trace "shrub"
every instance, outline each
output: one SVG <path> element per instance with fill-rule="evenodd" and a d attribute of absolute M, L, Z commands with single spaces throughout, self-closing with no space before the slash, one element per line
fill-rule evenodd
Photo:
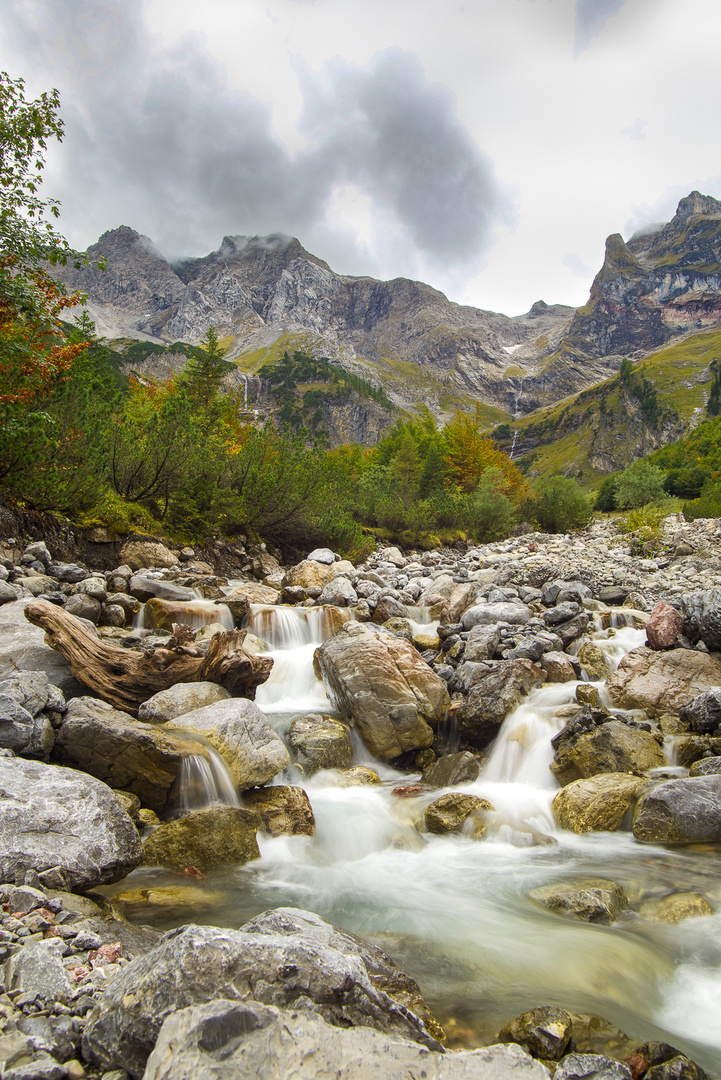
<path fill-rule="evenodd" d="M 634 509 L 664 498 L 664 474 L 661 469 L 642 459 L 633 464 L 618 477 L 615 499 L 617 507 L 621 509 Z"/>
<path fill-rule="evenodd" d="M 524 516 L 534 519 L 543 530 L 555 533 L 564 532 L 585 526 L 592 516 L 592 507 L 576 480 L 557 475 L 538 480 L 534 483 L 531 497 L 524 509 Z"/>

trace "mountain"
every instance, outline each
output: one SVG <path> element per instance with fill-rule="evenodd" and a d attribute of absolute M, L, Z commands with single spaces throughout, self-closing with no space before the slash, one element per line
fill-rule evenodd
<path fill-rule="evenodd" d="M 249 375 L 296 349 L 329 359 L 386 392 L 393 405 L 409 411 L 424 403 L 443 421 L 456 409 L 482 402 L 489 426 L 534 412 L 616 375 L 624 356 L 637 360 L 673 340 L 718 326 L 721 315 L 721 202 L 694 191 L 680 202 L 672 222 L 624 240 L 618 233 L 607 238 L 604 264 L 593 283 L 587 304 L 578 309 L 537 301 L 526 315 L 514 317 L 454 303 L 427 284 L 400 278 L 389 281 L 339 275 L 294 238 L 282 235 L 225 237 L 219 249 L 203 257 L 171 263 L 144 237 L 125 225 L 106 233 L 87 252 L 88 266 L 63 269 L 59 275 L 70 288 L 85 291 L 99 333 L 110 339 L 143 339 L 158 343 L 197 343 L 211 323 L 218 330 L 242 374 Z M 338 431 L 361 431 L 368 442 L 385 422 L 377 414 L 366 423 L 359 412 Z M 96 268 L 101 259 L 108 269 Z"/>

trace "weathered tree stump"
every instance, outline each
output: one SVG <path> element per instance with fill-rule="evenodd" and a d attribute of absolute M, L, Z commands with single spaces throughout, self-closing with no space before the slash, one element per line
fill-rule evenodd
<path fill-rule="evenodd" d="M 254 699 L 257 686 L 266 681 L 273 665 L 272 658 L 247 654 L 241 649 L 247 631 L 235 630 L 214 635 L 206 656 L 189 655 L 195 651 L 178 642 L 174 648 L 157 648 L 145 654 L 106 644 L 89 632 L 80 620 L 47 601 L 36 600 L 25 607 L 26 619 L 45 630 L 45 642 L 61 654 L 68 663 L 74 676 L 101 698 L 117 708 L 136 715 L 140 705 L 153 695 L 177 683 L 207 681 L 218 683 L 234 696 Z"/>

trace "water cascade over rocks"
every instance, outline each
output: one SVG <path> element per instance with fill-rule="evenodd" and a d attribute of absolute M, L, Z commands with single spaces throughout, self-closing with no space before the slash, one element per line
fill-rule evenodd
<path fill-rule="evenodd" d="M 5 901 L 0 947 L 6 959 L 6 1029 L 21 1042 L 0 1046 L 6 1077 L 27 1058 L 40 1076 L 70 1059 L 152 1080 L 208 1075 L 380 1078 L 396 1076 L 520 1078 L 625 1077 L 653 1080 L 721 1075 L 721 951 L 721 859 L 721 712 L 713 687 L 721 687 L 721 658 L 713 648 L 721 598 L 711 586 L 721 567 L 721 544 L 711 524 L 668 522 L 662 555 L 638 558 L 616 543 L 608 526 L 593 526 L 582 538 L 531 536 L 465 551 L 410 554 L 387 548 L 356 569 L 336 559 L 305 560 L 277 582 L 279 603 L 256 602 L 258 584 L 239 580 L 221 586 L 246 608 L 247 647 L 274 660 L 252 703 L 210 684 L 178 684 L 142 705 L 137 722 L 110 708 L 65 703 L 34 626 L 18 637 L 25 588 L 11 558 L 5 562 L 13 599 L 0 608 L 0 739 L 6 748 L 0 787 L 0 895 Z M 95 767 L 92 753 L 63 769 L 71 728 L 90 714 L 104 718 L 133 761 L 133 726 L 152 749 L 151 728 L 183 748 L 159 820 L 123 778 L 116 830 L 125 830 L 122 856 L 110 851 L 99 825 L 118 767 L 83 790 L 89 859 L 63 841 L 61 811 L 50 809 L 50 776 L 81 778 Z M 55 997 L 78 1021 L 67 1046 L 38 1038 L 52 973 L 62 991 Z M 138 622 L 128 602 L 124 635 L 147 647 L 168 637 L 158 614 Z M 49 795 L 16 813 L 9 772 L 19 767 Z M 128 924 L 73 893 L 85 879 L 133 921 Z M 173 567 L 148 579 L 185 590 L 199 585 Z M 53 831 L 53 852 L 31 840 L 38 813 Z M 198 646 L 229 623 L 221 610 L 197 635 Z M 11 674 L 32 642 L 36 659 L 33 676 Z M 332 591 L 336 604 L 317 604 L 335 574 L 347 584 Z M 122 567 L 107 576 L 107 586 L 133 588 Z M 162 868 L 153 861 L 166 843 L 174 852 Z M 681 540 L 704 557 L 673 555 Z M 126 838 L 132 818 L 146 848 Z M 657 629 L 664 601 L 677 614 Z M 132 922 L 169 931 L 161 940 Z M 192 608 L 197 601 L 182 596 L 165 603 Z M 51 1035 L 64 1014 L 49 1010 Z M 202 606 L 222 609 L 222 593 Z"/>

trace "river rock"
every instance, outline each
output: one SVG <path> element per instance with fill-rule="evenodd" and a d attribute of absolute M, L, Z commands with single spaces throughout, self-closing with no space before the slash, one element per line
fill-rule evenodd
<path fill-rule="evenodd" d="M 243 698 L 232 698 L 219 701 L 175 718 L 168 726 L 173 730 L 195 732 L 210 742 L 222 757 L 237 788 L 241 791 L 267 783 L 290 763 L 290 756 L 282 740 L 255 703 Z"/>
<path fill-rule="evenodd" d="M 178 683 L 154 695 L 141 705 L 138 710 L 138 720 L 148 723 L 166 723 L 178 717 L 197 710 L 221 700 L 228 700 L 232 695 L 217 683 L 203 682 Z"/>
<path fill-rule="evenodd" d="M 415 1043 L 381 1034 L 369 1027 L 338 1029 L 312 1013 L 280 1011 L 251 1001 L 240 1003 L 218 1000 L 172 1013 L 163 1024 L 153 1053 L 149 1057 L 144 1080 L 184 1080 L 211 1076 L 216 1080 L 276 1080 L 326 1078 L 337 1080 L 395 1080 L 401 1077 L 423 1077 L 427 1080 L 537 1080 L 548 1080 L 549 1071 L 517 1046 L 495 1046 L 449 1054 L 424 1050 Z"/>
<path fill-rule="evenodd" d="M 699 917 L 713 914 L 713 908 L 706 898 L 698 894 L 690 893 L 675 893 L 665 897 L 644 902 L 639 906 L 639 914 L 644 918 L 656 922 L 675 924 L 682 922 L 689 918 Z"/>
<path fill-rule="evenodd" d="M 245 806 L 257 812 L 260 817 L 262 831 L 274 837 L 281 835 L 302 835 L 313 836 L 315 832 L 315 820 L 310 802 L 304 789 L 294 786 L 274 785 L 244 792 L 243 801 Z"/>
<path fill-rule="evenodd" d="M 123 1068 L 139 1080 L 165 1017 L 177 1010 L 208 1001 L 220 994 L 237 1002 L 251 999 L 280 1008 L 303 1006 L 338 1027 L 369 1027 L 438 1048 L 420 1018 L 374 987 L 366 967 L 359 955 L 347 955 L 312 932 L 296 931 L 287 934 L 189 925 L 167 933 L 153 950 L 129 964 L 112 981 L 88 1019 L 83 1038 L 84 1056 L 105 1068 Z"/>
<path fill-rule="evenodd" d="M 526 1012 L 515 1018 L 502 1028 L 498 1036 L 499 1041 L 513 1043 L 523 1047 L 531 1056 L 551 1061 L 560 1061 L 568 1047 L 572 1036 L 572 1016 L 564 1010 L 551 1006 L 542 1006 Z"/>
<path fill-rule="evenodd" d="M 465 611 L 461 619 L 465 631 L 479 625 L 496 625 L 500 623 L 507 623 L 513 625 L 522 625 L 528 622 L 533 614 L 532 610 L 526 605 L 519 602 L 501 602 L 478 605 L 474 606 Z"/>
<path fill-rule="evenodd" d="M 683 632 L 692 642 L 703 641 L 711 653 L 721 651 L 721 588 L 715 587 L 707 590 L 690 592 L 682 595 L 678 601 L 683 620 Z"/>
<path fill-rule="evenodd" d="M 464 612 L 474 605 L 478 597 L 478 584 L 469 582 L 465 582 L 457 585 L 444 606 L 441 618 L 441 622 L 445 624 L 451 624 L 459 622 Z"/>
<path fill-rule="evenodd" d="M 718 655 L 685 649 L 672 649 L 663 653 L 643 647 L 630 651 L 621 661 L 615 673 L 610 676 L 607 682 L 608 691 L 613 701 L 622 708 L 640 708 L 655 714 L 667 712 L 678 713 L 693 698 L 702 692 L 721 685 L 721 659 Z"/>
<path fill-rule="evenodd" d="M 678 765 L 688 768 L 693 767 L 697 762 L 721 755 L 721 738 L 717 735 L 712 736 L 696 735 L 678 735 L 674 742 L 674 757 Z M 706 774 L 706 770 L 702 769 L 700 773 L 695 770 L 696 775 Z M 717 771 L 711 767 L 710 772 Z"/>
<path fill-rule="evenodd" d="M 333 778 L 335 783 L 338 787 L 365 786 L 366 785 L 377 785 L 381 784 L 381 779 L 377 771 L 366 766 L 358 766 L 336 771 Z"/>
<path fill-rule="evenodd" d="M 190 885 L 173 885 L 129 890 L 113 895 L 112 902 L 126 917 L 138 919 L 153 917 L 186 919 L 190 915 L 211 911 L 227 900 L 227 892 Z"/>
<path fill-rule="evenodd" d="M 606 652 L 593 641 L 588 641 L 582 645 L 577 655 L 579 661 L 590 681 L 603 681 L 612 673 L 613 666 Z"/>
<path fill-rule="evenodd" d="M 466 793 L 452 792 L 441 796 L 428 805 L 424 813 L 424 819 L 427 830 L 435 834 L 446 834 L 460 831 L 469 817 L 473 818 L 473 834 L 478 837 L 484 834 L 487 828 L 483 813 L 494 809 L 488 800 Z"/>
<path fill-rule="evenodd" d="M 691 766 L 689 770 L 689 776 L 698 776 L 716 774 L 721 773 L 721 756 L 713 756 L 715 757 L 705 758 L 695 761 Z"/>
<path fill-rule="evenodd" d="M 633 773 L 639 775 L 651 769 L 663 766 L 666 762 L 662 747 L 652 733 L 633 726 L 624 721 L 612 719 L 581 734 L 576 739 L 560 742 L 551 769 L 559 782 L 565 784 L 577 779 L 589 777 L 604 773 Z"/>
<path fill-rule="evenodd" d="M 180 870 L 192 866 L 201 871 L 222 867 L 242 864 L 260 857 L 256 836 L 259 820 L 257 813 L 244 808 L 225 806 L 212 806 L 193 811 L 180 819 L 163 823 L 146 838 L 143 844 L 143 860 L 146 865 L 159 866 Z"/>
<path fill-rule="evenodd" d="M 52 1006 L 56 1002 L 67 1003 L 74 990 L 62 961 L 65 946 L 63 941 L 50 938 L 24 947 L 17 953 L 11 957 L 7 965 L 5 983 L 7 990 L 17 993 L 27 994 L 44 1002 L 50 1002 Z"/>
<path fill-rule="evenodd" d="M 429 668 L 411 644 L 383 631 L 373 632 L 363 624 L 348 622 L 341 631 L 321 646 L 316 654 L 323 675 L 333 695 L 352 718 L 370 752 L 381 760 L 390 761 L 406 751 L 427 748 L 433 743 L 433 730 L 444 717 L 450 701 L 445 682 Z"/>
<path fill-rule="evenodd" d="M 133 575 L 130 579 L 126 591 L 134 598 L 144 603 L 154 597 L 171 602 L 184 603 L 196 599 L 196 595 L 192 590 L 161 579 L 150 578 L 142 575 Z"/>
<path fill-rule="evenodd" d="M 306 560 L 313 561 L 326 565 L 332 565 L 336 560 L 336 554 L 330 549 L 326 547 L 324 548 L 316 548 L 307 555 Z"/>
<path fill-rule="evenodd" d="M 633 832 L 636 839 L 644 842 L 653 843 L 679 844 L 701 842 L 714 843 L 721 840 L 721 775 L 676 779 L 664 782 L 643 795 L 639 800 L 634 817 Z"/>
<path fill-rule="evenodd" d="M 425 769 L 422 776 L 423 783 L 431 787 L 442 788 L 475 781 L 478 777 L 480 768 L 478 760 L 467 750 L 441 756 Z"/>
<path fill-rule="evenodd" d="M 379 598 L 372 616 L 372 621 L 377 624 L 384 624 L 388 621 L 398 619 L 407 620 L 408 616 L 408 609 L 404 603 L 390 595 L 384 595 Z"/>
<path fill-rule="evenodd" d="M 12 697 L 0 691 L 0 747 L 22 756 L 38 758 L 47 760 L 54 744 L 54 732 L 48 717 L 40 715 L 35 717 Z"/>
<path fill-rule="evenodd" d="M 242 582 L 235 585 L 226 595 L 224 601 L 230 609 L 237 623 L 241 612 L 246 616 L 249 612 L 249 604 L 259 604 L 276 605 L 279 600 L 279 592 L 272 587 L 255 582 Z"/>
<path fill-rule="evenodd" d="M 74 563 L 68 563 L 57 561 L 53 561 L 47 566 L 47 571 L 52 577 L 61 582 L 73 584 L 83 580 L 89 576 L 88 571 L 82 567 Z"/>
<path fill-rule="evenodd" d="M 580 677 L 580 671 L 578 661 L 564 652 L 554 651 L 549 651 L 542 654 L 540 661 L 541 668 L 546 674 L 548 683 L 559 683 L 571 681 Z"/>
<path fill-rule="evenodd" d="M 124 789 L 138 796 L 142 805 L 158 812 L 164 809 L 183 762 L 190 754 L 204 754 L 203 747 L 191 740 L 183 739 L 154 725 L 139 722 L 129 715 L 100 700 L 88 697 L 73 698 L 56 734 L 53 758 L 58 764 L 83 770 L 114 788 Z"/>
<path fill-rule="evenodd" d="M 135 539 L 124 542 L 119 554 L 121 562 L 127 565 L 133 570 L 139 570 L 145 568 L 172 568 L 180 565 L 179 559 L 165 545 L 158 541 Z"/>
<path fill-rule="evenodd" d="M 683 632 L 684 622 L 683 616 L 678 609 L 659 599 L 652 610 L 646 626 L 647 640 L 647 645 L 652 649 L 659 651 L 673 647 Z"/>
<path fill-rule="evenodd" d="M 465 700 L 457 712 L 458 729 L 464 743 L 482 750 L 496 736 L 501 722 L 529 691 L 545 681 L 547 675 L 527 658 L 487 663 L 487 674 L 478 674 Z"/>
<path fill-rule="evenodd" d="M 307 591 L 310 588 L 318 588 L 322 590 L 327 583 L 332 580 L 336 573 L 335 562 L 330 564 L 322 563 L 316 560 L 306 559 L 286 570 L 282 583 L 283 588 L 297 585 Z"/>
<path fill-rule="evenodd" d="M 680 710 L 680 719 L 687 724 L 690 730 L 702 734 L 714 733 L 721 724 L 721 687 L 716 687 L 696 697 Z"/>
<path fill-rule="evenodd" d="M 0 677 L 7 678 L 20 671 L 28 673 L 45 673 L 50 684 L 58 687 L 67 697 L 83 692 L 83 687 L 74 677 L 68 665 L 58 652 L 46 645 L 44 630 L 28 622 L 24 615 L 25 605 L 33 600 L 27 600 L 0 606 Z"/>
<path fill-rule="evenodd" d="M 353 762 L 353 750 L 349 728 L 344 722 L 332 716 L 320 714 L 308 714 L 297 718 L 292 722 L 288 738 L 295 764 L 301 767 L 306 776 L 312 775 L 320 769 L 339 768 L 348 768 Z"/>
<path fill-rule="evenodd" d="M 582 1053 L 568 1053 L 559 1064 L 554 1074 L 554 1080 L 632 1080 L 631 1070 L 625 1062 L 610 1058 L 603 1055 Z"/>
<path fill-rule="evenodd" d="M 500 641 L 500 632 L 497 626 L 478 624 L 471 629 L 468 636 L 464 653 L 464 660 L 470 662 L 479 662 L 492 659 Z"/>
<path fill-rule="evenodd" d="M 137 830 L 110 788 L 92 777 L 71 769 L 15 758 L 0 758 L 0 878 L 12 881 L 21 870 L 35 870 L 39 875 L 56 868 L 75 889 L 84 890 L 119 880 L 132 870 L 140 861 L 142 850 Z"/>
<path fill-rule="evenodd" d="M 534 889 L 528 894 L 530 899 L 551 910 L 566 913 L 589 922 L 608 925 L 615 920 L 629 902 L 624 889 L 617 883 L 603 879 L 580 879 L 574 881 L 552 884 Z"/>
<path fill-rule="evenodd" d="M 639 791 L 644 787 L 646 782 L 641 778 L 621 773 L 605 773 L 570 783 L 555 796 L 552 805 L 552 811 L 558 827 L 578 833 L 593 831 L 612 831 L 620 828 Z"/>
<path fill-rule="evenodd" d="M 358 596 L 352 584 L 348 578 L 344 576 L 338 576 L 326 584 L 316 602 L 319 605 L 332 605 L 338 607 L 348 607 L 358 602 Z"/>

